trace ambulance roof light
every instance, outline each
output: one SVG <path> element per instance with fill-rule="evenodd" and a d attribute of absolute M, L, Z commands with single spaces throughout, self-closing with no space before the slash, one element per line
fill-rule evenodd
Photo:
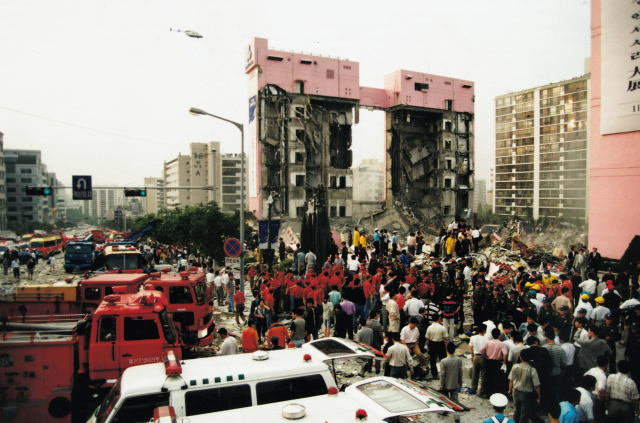
<path fill-rule="evenodd" d="M 304 354 L 303 358 L 304 362 L 311 362 L 312 358 L 313 357 L 309 354 Z"/>
<path fill-rule="evenodd" d="M 179 361 L 175 356 L 172 350 L 168 350 L 163 360 L 165 368 L 165 374 L 168 376 L 176 376 L 182 374 L 182 369 L 181 365 Z"/>
<path fill-rule="evenodd" d="M 361 420 L 366 420 L 368 416 L 367 412 L 363 409 L 359 409 L 357 410 L 356 411 L 356 420 L 363 421 Z"/>
<path fill-rule="evenodd" d="M 328 388 L 328 395 L 331 396 L 337 395 L 339 392 L 338 388 L 333 386 Z"/>

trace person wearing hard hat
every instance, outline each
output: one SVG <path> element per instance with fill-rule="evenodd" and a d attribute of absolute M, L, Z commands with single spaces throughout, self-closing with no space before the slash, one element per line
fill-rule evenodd
<path fill-rule="evenodd" d="M 592 311 L 591 316 L 591 323 L 599 327 L 605 325 L 605 316 L 610 314 L 610 310 L 603 305 L 605 301 L 603 297 L 598 297 L 594 300 L 596 303 L 596 308 Z"/>
<path fill-rule="evenodd" d="M 574 314 L 574 317 L 578 317 L 579 312 L 582 308 L 586 313 L 585 317 L 589 320 L 591 319 L 591 313 L 593 312 L 593 308 L 589 301 L 590 297 L 589 293 L 583 292 L 580 297 L 581 298 L 581 302 L 576 306 Z"/>
<path fill-rule="evenodd" d="M 495 413 L 493 416 L 484 420 L 484 423 L 515 423 L 514 421 L 505 416 L 504 411 L 508 403 L 508 400 L 506 396 L 502 394 L 493 394 L 489 399 Z"/>

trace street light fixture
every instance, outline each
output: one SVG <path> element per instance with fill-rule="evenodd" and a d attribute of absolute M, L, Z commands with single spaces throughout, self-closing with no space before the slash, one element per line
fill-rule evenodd
<path fill-rule="evenodd" d="M 240 130 L 241 134 L 241 198 L 240 221 L 240 241 L 243 251 L 240 257 L 240 272 L 243 290 L 244 292 L 244 250 L 245 246 L 244 231 L 244 227 L 245 193 L 247 192 L 245 189 L 245 164 L 244 141 L 244 129 L 243 124 L 232 121 L 206 112 L 197 108 L 190 108 L 189 113 L 195 116 L 204 115 L 212 117 L 232 124 Z"/>

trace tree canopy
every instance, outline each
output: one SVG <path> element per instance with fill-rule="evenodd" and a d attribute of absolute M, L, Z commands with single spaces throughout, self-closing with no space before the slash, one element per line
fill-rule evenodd
<path fill-rule="evenodd" d="M 153 220 L 158 219 L 162 222 L 146 236 L 162 244 L 177 245 L 193 247 L 206 256 L 210 256 L 219 263 L 224 261 L 225 254 L 223 248 L 224 242 L 229 238 L 239 238 L 240 232 L 240 214 L 238 210 L 233 214 L 227 214 L 214 202 L 182 209 L 178 207 L 172 210 L 163 210 L 156 214 L 149 214 L 135 219 L 131 225 L 131 233 L 135 233 L 148 225 Z M 245 213 L 245 243 L 251 240 L 254 230 L 246 222 L 249 213 Z"/>

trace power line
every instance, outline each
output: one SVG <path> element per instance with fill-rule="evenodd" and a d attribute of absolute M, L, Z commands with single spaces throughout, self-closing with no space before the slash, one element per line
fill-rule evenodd
<path fill-rule="evenodd" d="M 100 133 L 113 136 L 149 143 L 160 145 L 176 147 L 185 147 L 182 145 L 178 145 L 147 140 L 126 135 L 119 134 L 88 127 L 71 123 L 58 120 L 29 113 L 0 106 L 0 108 L 5 110 L 45 120 L 61 124 L 83 129 Z"/>

